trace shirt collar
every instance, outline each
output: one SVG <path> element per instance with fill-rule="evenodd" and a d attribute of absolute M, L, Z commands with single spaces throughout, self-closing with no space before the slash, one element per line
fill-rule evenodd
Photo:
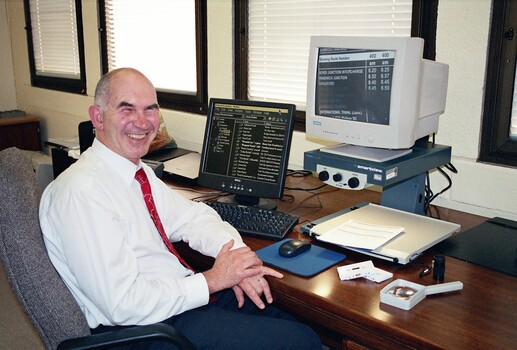
<path fill-rule="evenodd" d="M 97 155 L 105 162 L 106 166 L 119 175 L 127 184 L 131 184 L 134 178 L 136 171 L 142 167 L 142 163 L 140 160 L 138 165 L 136 165 L 132 162 L 116 153 L 111 150 L 95 138 L 92 147 L 92 152 Z"/>

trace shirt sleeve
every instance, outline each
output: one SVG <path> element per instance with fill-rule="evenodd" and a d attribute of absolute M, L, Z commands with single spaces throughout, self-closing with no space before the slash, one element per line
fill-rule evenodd
<path fill-rule="evenodd" d="M 208 303 L 209 294 L 207 284 L 202 274 L 190 275 L 180 268 L 175 270 L 170 264 L 170 258 L 156 253 L 155 263 L 164 262 L 164 272 L 143 271 L 138 255 L 143 255 L 127 233 L 133 219 L 121 215 L 120 210 L 114 210 L 108 201 L 103 199 L 103 194 L 90 191 L 79 191 L 51 198 L 53 194 L 49 193 L 42 201 L 40 216 L 45 242 L 52 261 L 86 314 L 90 327 L 95 328 L 100 324 L 109 325 L 123 325 L 148 324 L 161 321 L 172 316 Z M 165 250 L 163 254 L 171 254 Z"/>
<path fill-rule="evenodd" d="M 228 223 L 221 220 L 220 216 L 211 208 L 205 204 L 200 202 L 195 202 L 187 199 L 171 189 L 160 181 L 154 186 L 160 187 L 161 198 L 160 202 L 161 206 L 157 204 L 159 213 L 169 238 L 174 242 L 182 240 L 188 243 L 191 248 L 207 256 L 216 257 L 223 245 L 233 239 L 234 243 L 233 249 L 246 246 L 237 230 Z"/>

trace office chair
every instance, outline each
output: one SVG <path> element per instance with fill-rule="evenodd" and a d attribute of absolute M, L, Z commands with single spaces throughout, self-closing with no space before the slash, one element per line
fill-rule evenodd
<path fill-rule="evenodd" d="M 78 126 L 78 132 L 80 148 L 80 153 L 83 153 L 85 151 L 92 145 L 95 138 L 95 130 L 91 121 L 89 119 L 88 121 L 84 121 L 79 123 Z"/>
<path fill-rule="evenodd" d="M 163 324 L 130 327 L 107 333 L 92 335 L 86 320 L 77 303 L 53 266 L 45 248 L 39 223 L 39 206 L 41 195 L 37 180 L 30 161 L 19 149 L 13 147 L 0 151 L 0 255 L 12 289 L 48 349 L 84 349 L 105 348 L 147 340 L 156 340 L 169 342 L 181 349 L 194 349 L 193 345 L 180 333 L 171 326 Z"/>

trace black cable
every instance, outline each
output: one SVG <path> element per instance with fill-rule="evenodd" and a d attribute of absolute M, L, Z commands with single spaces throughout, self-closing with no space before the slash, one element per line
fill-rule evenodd
<path fill-rule="evenodd" d="M 307 170 L 297 170 L 287 169 L 286 176 L 300 177 L 304 177 L 311 176 L 312 174 L 312 172 Z"/>
<path fill-rule="evenodd" d="M 193 198 L 190 200 L 197 201 L 203 201 L 201 202 L 208 201 L 213 201 L 223 197 L 230 196 L 230 194 L 226 192 L 222 192 L 218 194 L 209 194 L 211 193 L 203 194 L 201 195 Z"/>
<path fill-rule="evenodd" d="M 291 203 L 294 202 L 295 198 L 293 195 L 288 195 L 284 194 L 280 200 L 280 201 L 287 202 Z"/>
<path fill-rule="evenodd" d="M 443 166 L 445 167 L 450 171 L 456 174 L 458 173 L 458 171 L 452 163 L 448 163 Z"/>
<path fill-rule="evenodd" d="M 312 175 L 312 172 L 307 170 L 296 170 L 288 169 L 287 172 L 286 176 L 299 177 L 307 177 Z M 313 188 L 290 187 L 284 187 L 285 190 L 300 191 L 307 191 L 307 192 L 311 191 L 315 191 L 327 186 L 327 184 L 323 184 L 323 185 Z"/>
<path fill-rule="evenodd" d="M 440 167 L 435 168 L 446 178 L 448 183 L 446 187 L 445 187 L 439 192 L 435 194 L 431 189 L 429 172 L 426 172 L 426 184 L 425 189 L 424 208 L 424 212 L 428 212 L 428 210 L 431 204 L 438 196 L 442 194 L 448 190 L 452 187 L 452 178 Z M 452 163 L 448 163 L 442 166 L 453 173 L 459 173 L 455 167 Z"/>
<path fill-rule="evenodd" d="M 328 186 L 327 184 L 323 184 L 323 185 L 313 188 L 308 188 L 292 187 L 285 187 L 286 190 L 299 191 L 308 191 L 306 192 L 314 191 L 318 190 L 326 186 Z"/>
<path fill-rule="evenodd" d="M 323 208 L 323 205 L 319 196 L 321 194 L 319 193 L 314 193 L 310 191 L 306 191 L 312 195 L 308 197 L 301 201 L 299 205 L 289 211 L 289 213 L 293 212 L 296 210 L 305 208 L 306 209 L 319 209 Z M 319 204 L 310 206 L 306 205 L 301 205 L 301 204 L 309 199 L 314 197 L 315 196 Z"/>
<path fill-rule="evenodd" d="M 439 192 L 435 194 L 429 199 L 429 203 L 431 203 L 434 199 L 448 190 L 452 187 L 452 180 L 448 174 L 443 170 L 439 167 L 436 169 L 447 179 L 448 183 L 448 185 Z"/>
<path fill-rule="evenodd" d="M 285 190 L 296 191 L 303 191 L 308 193 L 312 195 L 306 198 L 297 206 L 289 211 L 290 212 L 300 209 L 304 208 L 313 209 L 322 209 L 323 205 L 319 196 L 323 193 L 317 193 L 313 192 L 321 189 L 329 185 L 323 184 L 319 186 L 311 188 L 293 187 L 284 187 Z M 288 169 L 287 176 L 300 177 L 305 177 L 312 176 L 312 172 L 305 170 L 294 170 Z M 309 199 L 313 198 L 315 195 L 318 202 L 318 205 L 305 206 L 307 205 L 300 205 Z M 294 202 L 294 195 L 293 200 Z"/>

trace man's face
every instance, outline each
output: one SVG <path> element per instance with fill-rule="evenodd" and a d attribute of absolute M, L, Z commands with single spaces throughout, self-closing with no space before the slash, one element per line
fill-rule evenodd
<path fill-rule="evenodd" d="M 159 108 L 154 88 L 146 78 L 138 74 L 129 72 L 120 74 L 114 77 L 106 107 L 104 111 L 98 106 L 90 106 L 90 115 L 96 131 L 98 140 L 113 151 L 136 164 L 138 163 L 139 159 L 147 153 L 151 143 L 159 129 Z"/>

